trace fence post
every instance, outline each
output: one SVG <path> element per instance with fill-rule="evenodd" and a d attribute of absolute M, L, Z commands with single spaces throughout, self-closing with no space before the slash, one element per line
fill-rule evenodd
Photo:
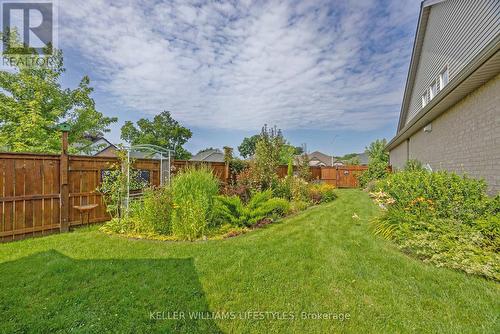
<path fill-rule="evenodd" d="M 229 184 L 230 177 L 230 173 L 229 162 L 225 162 L 225 180 L 226 184 Z"/>
<path fill-rule="evenodd" d="M 336 173 L 335 184 L 335 188 L 338 188 L 339 174 L 338 166 L 335 166 Z"/>
<path fill-rule="evenodd" d="M 60 159 L 60 207 L 61 211 L 60 216 L 60 232 L 69 232 L 69 200 L 68 177 L 69 162 L 68 149 L 68 134 L 69 128 L 67 124 L 63 124 L 59 127 L 62 132 L 62 149 Z"/>

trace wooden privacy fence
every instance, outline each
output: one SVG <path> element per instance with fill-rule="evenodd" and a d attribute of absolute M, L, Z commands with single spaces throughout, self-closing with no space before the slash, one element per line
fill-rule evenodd
<path fill-rule="evenodd" d="M 107 157 L 59 155 L 19 153 L 0 153 L 0 241 L 9 241 L 31 236 L 43 235 L 61 231 L 67 231 L 70 227 L 90 223 L 102 222 L 109 219 L 102 196 L 97 190 L 106 172 L 120 161 L 116 158 Z M 311 167 L 312 179 L 321 180 L 339 187 L 357 187 L 357 176 L 367 168 L 363 166 L 340 166 L 338 167 Z M 172 160 L 170 167 L 172 175 L 189 166 L 206 165 L 224 183 L 230 178 L 229 166 L 223 162 L 197 162 L 178 160 Z M 141 177 L 147 179 L 151 185 L 160 185 L 160 160 L 138 159 L 134 161 L 134 168 L 140 171 Z M 83 222 L 80 211 L 74 206 L 84 206 L 93 204 L 98 206 L 89 211 L 88 221 Z M 280 166 L 277 172 L 281 178 L 287 175 L 287 166 Z"/>
<path fill-rule="evenodd" d="M 311 175 L 313 180 L 320 180 L 333 185 L 339 188 L 355 188 L 359 186 L 358 179 L 359 175 L 364 171 L 368 169 L 368 166 L 347 165 L 345 166 L 321 167 L 310 167 Z M 278 175 L 281 179 L 287 175 L 288 166 L 283 165 L 278 167 Z"/>
<path fill-rule="evenodd" d="M 346 165 L 344 166 L 322 167 L 320 171 L 320 179 L 327 183 L 331 184 L 339 188 L 355 188 L 359 186 L 358 177 L 369 167 L 365 166 Z"/>
<path fill-rule="evenodd" d="M 102 196 L 97 190 L 106 171 L 119 162 L 117 158 L 104 157 L 16 153 L 0 153 L 0 241 L 10 241 L 32 236 L 43 235 L 61 231 L 67 231 L 70 227 L 82 224 L 80 213 L 74 206 L 97 204 L 97 207 L 89 211 L 88 223 L 104 222 L 110 218 L 106 211 Z M 141 172 L 141 177 L 148 178 L 150 185 L 160 185 L 160 160 L 136 159 L 133 167 Z M 228 169 L 225 163 L 205 163 L 222 182 L 228 178 Z M 186 167 L 195 163 L 187 161 L 172 161 L 171 167 L 172 175 Z"/>

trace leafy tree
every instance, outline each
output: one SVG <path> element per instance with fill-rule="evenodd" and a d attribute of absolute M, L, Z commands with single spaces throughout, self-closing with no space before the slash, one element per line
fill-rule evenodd
<path fill-rule="evenodd" d="M 244 138 L 240 146 L 238 146 L 238 150 L 241 156 L 246 159 L 251 157 L 255 154 L 257 142 L 259 140 L 260 136 L 261 135 L 255 135 L 253 136 Z"/>
<path fill-rule="evenodd" d="M 256 145 L 255 156 L 255 161 L 251 168 L 252 168 L 251 175 L 255 178 L 261 189 L 269 189 L 276 182 L 277 176 L 277 168 L 281 161 L 282 150 L 285 143 L 281 130 L 277 129 L 277 127 L 269 128 L 265 125 L 264 125 Z"/>
<path fill-rule="evenodd" d="M 370 158 L 371 159 L 378 160 L 387 163 L 389 162 L 389 154 L 385 149 L 387 143 L 386 139 L 378 139 L 370 143 L 370 144 L 366 149 L 366 154 L 367 152 Z"/>
<path fill-rule="evenodd" d="M 368 169 L 360 176 L 359 180 L 361 187 L 366 187 L 370 181 L 378 180 L 382 179 L 386 177 L 388 173 L 389 154 L 385 149 L 387 143 L 385 139 L 377 139 L 369 145 L 366 149 L 366 151 L 370 157 L 370 161 L 368 165 Z"/>
<path fill-rule="evenodd" d="M 55 125 L 65 122 L 72 126 L 68 136 L 71 151 L 76 152 L 78 147 L 83 147 L 90 143 L 86 136 L 95 136 L 109 131 L 108 126 L 118 119 L 113 117 L 106 117 L 96 110 L 94 101 L 90 96 L 93 90 L 90 86 L 90 79 L 84 75 L 76 89 L 62 88 L 59 80 L 64 71 L 62 50 L 54 50 L 50 59 L 50 67 L 42 58 L 44 54 L 38 54 L 31 49 L 25 48 L 25 56 L 30 58 L 29 64 L 24 60 L 23 55 L 11 56 L 14 61 L 10 62 L 13 67 L 12 71 L 0 70 L 0 147 L 4 150 L 19 152 L 28 151 L 33 152 L 58 153 L 61 149 L 60 133 Z"/>
<path fill-rule="evenodd" d="M 340 160 L 349 160 L 358 156 L 358 154 L 356 153 L 351 153 L 347 154 L 343 155 L 345 156 L 339 157 L 337 158 Z"/>
<path fill-rule="evenodd" d="M 304 153 L 304 148 L 300 146 L 296 146 L 295 149 L 295 155 L 300 155 Z"/>
<path fill-rule="evenodd" d="M 358 156 L 354 156 L 346 160 L 345 161 L 347 165 L 358 165 L 360 164 L 360 160 Z"/>
<path fill-rule="evenodd" d="M 283 137 L 283 144 L 281 148 L 279 164 L 282 165 L 288 164 L 289 161 L 293 160 L 296 154 L 296 147 L 286 143 L 285 139 Z"/>
<path fill-rule="evenodd" d="M 311 170 L 309 165 L 310 161 L 310 159 L 307 153 L 303 153 L 299 159 L 298 174 L 299 177 L 307 181 L 309 181 L 312 179 L 312 175 Z"/>
<path fill-rule="evenodd" d="M 233 148 L 228 146 L 224 146 L 223 148 L 224 152 L 224 161 L 227 163 L 229 163 L 234 159 L 233 154 Z"/>
<path fill-rule="evenodd" d="M 121 138 L 132 145 L 145 144 L 150 144 L 159 146 L 174 151 L 175 158 L 180 159 L 189 159 L 192 154 L 182 147 L 192 136 L 191 130 L 183 126 L 177 121 L 173 119 L 169 111 L 165 111 L 155 116 L 152 121 L 144 118 L 137 121 L 137 127 L 130 121 L 125 122 L 121 129 Z"/>

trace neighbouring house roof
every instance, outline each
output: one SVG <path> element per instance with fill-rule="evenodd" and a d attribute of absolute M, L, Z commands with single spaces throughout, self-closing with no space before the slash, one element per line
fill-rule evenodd
<path fill-rule="evenodd" d="M 345 162 L 336 157 L 333 157 L 330 155 L 325 154 L 319 151 L 313 151 L 315 152 L 308 153 L 309 165 L 313 167 L 319 167 L 332 166 L 332 162 L 334 166 L 338 166 L 343 165 L 346 163 Z M 302 155 L 296 155 L 294 161 L 295 165 L 299 164 L 302 160 Z"/>
<path fill-rule="evenodd" d="M 224 154 L 221 150 L 217 149 L 211 149 L 204 151 L 197 154 L 193 156 L 190 160 L 191 161 L 195 161 L 216 162 L 224 162 Z"/>
<path fill-rule="evenodd" d="M 76 149 L 86 154 L 95 156 L 100 154 L 100 153 L 112 148 L 116 149 L 116 146 L 104 137 L 102 136 L 89 136 L 91 135 L 85 136 L 86 141 L 87 139 L 91 143 L 87 145 L 75 145 Z"/>
<path fill-rule="evenodd" d="M 312 152 L 307 154 L 309 161 L 309 165 L 314 167 L 315 166 L 331 166 L 332 164 L 332 157 L 323 153 L 318 151 L 317 151 Z M 302 160 L 303 155 L 296 155 L 294 160 L 294 164 L 300 164 Z M 334 159 L 334 163 L 336 161 L 335 157 Z"/>
<path fill-rule="evenodd" d="M 331 166 L 332 164 L 332 156 L 328 155 L 318 151 L 315 151 L 310 153 L 309 152 L 308 156 L 311 161 L 314 160 L 316 160 L 322 163 L 326 166 Z M 333 162 L 337 161 L 335 160 L 337 159 L 333 158 Z"/>
<path fill-rule="evenodd" d="M 421 128 L 443 113 L 456 103 L 500 72 L 500 35 L 498 35 L 489 43 L 457 74 L 453 77 L 440 93 L 419 111 L 411 120 L 406 123 L 412 91 L 414 85 L 420 59 L 430 12 L 432 6 L 448 0 L 427 0 L 422 2 L 419 17 L 407 79 L 400 114 L 396 136 L 387 144 L 387 149 L 391 150 L 408 138 Z"/>

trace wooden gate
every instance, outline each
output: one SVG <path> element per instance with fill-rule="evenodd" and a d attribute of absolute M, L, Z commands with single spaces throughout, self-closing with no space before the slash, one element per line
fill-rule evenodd
<path fill-rule="evenodd" d="M 336 166 L 332 167 L 321 167 L 321 180 L 336 187 L 341 188 L 355 188 L 359 186 L 358 179 L 359 175 L 364 171 L 367 170 L 367 166 Z"/>

